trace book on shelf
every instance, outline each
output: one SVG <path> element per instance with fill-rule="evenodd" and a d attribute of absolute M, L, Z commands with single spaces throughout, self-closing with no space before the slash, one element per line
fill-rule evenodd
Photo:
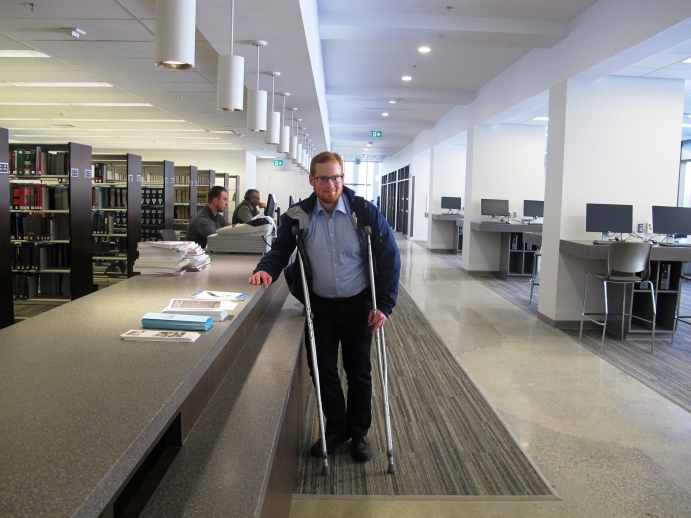
<path fill-rule="evenodd" d="M 92 206 L 97 209 L 112 208 L 127 208 L 127 187 L 116 187 L 95 185 L 92 189 Z"/>
<path fill-rule="evenodd" d="M 12 280 L 13 298 L 19 300 L 26 300 L 36 298 L 38 294 L 39 278 L 38 274 L 24 273 L 12 273 Z"/>
<path fill-rule="evenodd" d="M 171 299 L 170 304 L 161 312 L 166 313 L 203 315 L 211 317 L 214 321 L 223 321 L 228 315 L 228 311 L 232 311 L 238 304 L 230 301 L 218 300 L 203 300 L 204 299 Z"/>
<path fill-rule="evenodd" d="M 196 341 L 199 337 L 201 333 L 186 331 L 167 331 L 145 330 L 131 330 L 119 336 L 124 340 L 135 341 L 162 341 L 169 342 L 190 343 Z"/>
<path fill-rule="evenodd" d="M 12 174 L 19 176 L 45 176 L 58 175 L 63 176 L 67 175 L 68 163 L 68 153 L 64 151 L 50 152 L 40 147 L 33 149 L 16 149 L 10 152 L 10 158 L 9 168 Z"/>
<path fill-rule="evenodd" d="M 148 313 L 141 318 L 142 327 L 150 329 L 168 329 L 179 330 L 202 331 L 207 331 L 213 327 L 213 319 L 207 315 L 193 314 L 179 314 L 157 313 Z"/>
<path fill-rule="evenodd" d="M 27 213 L 12 213 L 10 216 L 10 230 L 11 238 L 15 240 L 45 241 L 56 240 L 69 240 L 69 214 L 55 214 Z"/>
<path fill-rule="evenodd" d="M 125 234 L 127 230 L 127 213 L 124 211 L 112 212 L 96 211 L 92 213 L 92 234 L 96 235 L 101 234 L 115 234 L 120 233 Z"/>

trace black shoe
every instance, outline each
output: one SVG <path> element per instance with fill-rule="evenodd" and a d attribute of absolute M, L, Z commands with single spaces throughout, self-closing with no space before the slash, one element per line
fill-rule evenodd
<path fill-rule="evenodd" d="M 350 435 L 346 432 L 340 432 L 342 433 L 328 434 L 326 436 L 326 442 L 328 455 L 332 455 L 336 451 L 338 447 L 349 439 Z M 323 455 L 321 436 L 311 447 L 310 454 L 313 457 L 321 458 Z"/>
<path fill-rule="evenodd" d="M 353 438 L 350 445 L 350 454 L 354 460 L 360 462 L 364 462 L 369 460 L 373 457 L 372 451 L 372 447 L 370 441 L 366 435 L 359 438 Z"/>

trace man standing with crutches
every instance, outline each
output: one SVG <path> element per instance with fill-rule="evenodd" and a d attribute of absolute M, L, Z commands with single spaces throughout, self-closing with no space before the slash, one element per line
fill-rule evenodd
<path fill-rule="evenodd" d="M 367 435 L 371 424 L 372 388 L 370 352 L 373 333 L 381 331 L 396 302 L 400 269 L 400 256 L 391 229 L 377 208 L 343 185 L 343 162 L 338 154 L 323 152 L 312 158 L 309 180 L 315 192 L 308 198 L 284 213 L 271 251 L 263 256 L 249 282 L 267 287 L 284 271 L 291 293 L 303 303 L 310 302 L 323 410 L 326 421 L 323 437 L 312 446 L 310 455 L 325 458 L 336 451 L 339 445 L 351 439 L 350 452 L 354 460 L 363 462 L 372 458 L 372 448 Z M 347 401 L 342 392 L 338 370 L 339 342 L 348 384 Z M 387 432 L 390 473 L 393 467 L 389 422 L 387 418 Z M 370 240 L 375 274 L 370 275 L 368 245 Z M 309 300 L 305 300 L 300 265 L 305 271 L 304 278 Z M 297 246 L 300 259 L 288 264 Z M 385 363 L 379 376 L 384 377 Z M 372 311 L 374 300 L 377 311 Z M 314 377 L 310 353 L 310 366 Z"/>

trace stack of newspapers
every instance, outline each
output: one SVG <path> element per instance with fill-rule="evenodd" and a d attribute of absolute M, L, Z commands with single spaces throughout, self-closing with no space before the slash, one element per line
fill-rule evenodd
<path fill-rule="evenodd" d="M 189 261 L 188 265 L 185 268 L 185 270 L 194 272 L 201 271 L 210 265 L 210 258 L 198 244 L 195 248 L 191 248 L 187 249 L 185 258 Z"/>
<path fill-rule="evenodd" d="M 133 268 L 134 272 L 138 272 L 144 275 L 182 275 L 185 271 L 185 267 L 191 262 L 186 258 L 188 250 L 194 250 L 200 247 L 196 242 L 170 241 L 148 241 L 138 243 L 139 258 L 135 262 Z"/>

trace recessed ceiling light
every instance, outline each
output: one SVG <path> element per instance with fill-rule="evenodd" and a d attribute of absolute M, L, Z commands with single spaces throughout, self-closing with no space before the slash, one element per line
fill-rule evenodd
<path fill-rule="evenodd" d="M 691 128 L 691 124 L 682 124 L 682 127 L 685 128 Z"/>
<path fill-rule="evenodd" d="M 546 116 L 538 116 L 533 118 L 534 121 L 547 121 L 550 119 Z"/>
<path fill-rule="evenodd" d="M 68 87 L 91 88 L 109 88 L 113 86 L 106 82 L 6 82 L 6 84 L 17 87 L 52 87 L 57 88 Z"/>
<path fill-rule="evenodd" d="M 418 48 L 418 51 L 421 53 L 429 53 L 431 49 L 427 46 L 422 46 Z"/>
<path fill-rule="evenodd" d="M 390 115 L 386 112 L 383 112 L 382 115 L 384 117 L 386 117 Z"/>
<path fill-rule="evenodd" d="M 38 51 L 32 50 L 0 50 L 0 58 L 50 58 L 50 56 Z"/>
<path fill-rule="evenodd" d="M 412 79 L 412 77 L 408 75 L 405 75 L 404 77 L 403 75 L 401 79 L 404 81 L 411 81 Z"/>
<path fill-rule="evenodd" d="M 685 63 L 691 64 L 691 57 L 688 58 L 682 61 Z"/>
<path fill-rule="evenodd" d="M 365 145 L 368 147 L 370 147 L 372 145 L 368 143 L 368 144 Z"/>
<path fill-rule="evenodd" d="M 390 99 L 389 104 L 396 104 L 397 101 L 395 100 L 391 100 Z"/>
<path fill-rule="evenodd" d="M 131 103 L 103 102 L 101 103 L 64 103 L 73 106 L 78 106 L 101 107 L 149 107 L 153 106 L 149 103 Z"/>

